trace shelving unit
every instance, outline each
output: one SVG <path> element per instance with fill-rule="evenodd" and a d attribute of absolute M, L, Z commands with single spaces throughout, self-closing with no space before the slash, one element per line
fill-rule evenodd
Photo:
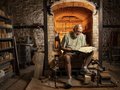
<path fill-rule="evenodd" d="M 17 52 L 16 43 L 13 30 L 12 25 L 12 20 L 6 16 L 0 13 L 0 83 L 13 76 L 14 75 L 18 75 L 20 74 L 19 69 L 18 59 Z"/>
<path fill-rule="evenodd" d="M 113 64 L 120 64 L 120 60 L 119 62 L 120 56 L 120 47 L 111 47 L 111 60 Z"/>

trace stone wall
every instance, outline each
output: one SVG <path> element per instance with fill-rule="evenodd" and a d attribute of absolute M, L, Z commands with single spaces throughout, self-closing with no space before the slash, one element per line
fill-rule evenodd
<path fill-rule="evenodd" d="M 39 23 L 43 25 L 43 10 L 42 12 L 43 6 L 43 0 L 8 0 L 8 6 L 10 9 L 8 10 L 11 14 L 13 17 L 13 24 L 16 25 L 32 25 L 34 23 Z M 34 77 L 39 79 L 39 78 L 42 74 L 43 73 L 44 57 L 44 53 L 40 52 L 43 51 L 44 51 L 44 34 L 43 29 L 39 28 L 41 29 L 24 28 L 22 29 L 14 29 L 15 35 L 18 42 L 21 39 L 19 38 L 25 39 L 26 36 L 31 36 L 35 42 L 35 43 L 37 47 L 38 51 L 34 53 L 33 59 L 32 59 L 35 65 L 35 70 Z"/>
<path fill-rule="evenodd" d="M 118 0 L 104 0 L 103 5 L 103 25 L 120 25 L 120 11 L 119 13 L 120 9 L 120 1 Z M 111 43 L 111 42 L 110 38 L 112 31 L 116 30 L 120 30 L 120 28 L 103 28 L 102 33 L 102 37 L 101 35 L 102 41 L 102 53 L 103 51 L 102 56 L 103 59 L 109 56 L 108 55 L 109 48 L 108 48 Z"/>
<path fill-rule="evenodd" d="M 10 10 L 11 15 L 12 13 L 13 19 L 13 24 L 18 25 L 32 25 L 34 23 L 38 23 L 43 24 L 43 13 L 42 8 L 43 10 L 43 4 L 42 0 L 19 0 L 13 1 L 15 0 L 9 0 L 8 3 Z M 30 36 L 35 39 L 36 44 L 38 49 L 41 51 L 43 51 L 44 47 L 44 37 L 43 30 L 41 29 L 32 29 L 28 28 L 26 29 L 22 28 L 24 29 L 15 29 L 14 32 L 15 30 L 15 35 L 17 39 L 17 40 L 21 37 Z"/>
<path fill-rule="evenodd" d="M 105 25 L 112 24 L 110 25 L 115 25 L 120 23 L 120 13 L 119 15 L 120 7 L 120 1 L 118 0 L 105 0 L 103 3 L 103 24 Z"/>
<path fill-rule="evenodd" d="M 118 0 L 105 0 L 103 3 L 103 25 L 120 25 L 120 11 L 119 13 L 120 9 L 120 1 Z M 112 30 L 116 30 L 113 28 L 103 28 L 103 32 L 107 33 L 111 31 Z M 104 39 L 107 41 L 106 39 L 108 38 L 106 36 L 110 37 L 108 36 L 110 35 L 103 35 Z"/>

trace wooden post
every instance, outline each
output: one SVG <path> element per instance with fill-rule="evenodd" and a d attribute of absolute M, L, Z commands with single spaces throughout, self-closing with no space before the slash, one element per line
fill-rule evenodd
<path fill-rule="evenodd" d="M 100 4 L 99 13 L 99 57 L 100 63 L 102 66 L 102 37 L 103 23 L 103 0 L 99 0 Z"/>
<path fill-rule="evenodd" d="M 20 75 L 19 63 L 18 59 L 17 48 L 16 41 L 15 37 L 13 37 L 13 41 L 14 49 L 15 60 L 14 64 L 15 66 L 14 67 L 16 75 Z"/>
<path fill-rule="evenodd" d="M 44 61 L 43 72 L 43 76 L 45 74 L 45 70 L 47 70 L 48 66 L 48 37 L 47 24 L 47 1 L 49 0 L 43 0 L 43 8 L 44 22 L 44 29 L 43 27 L 44 31 L 44 48 L 45 52 L 44 55 L 45 53 L 44 57 Z"/>

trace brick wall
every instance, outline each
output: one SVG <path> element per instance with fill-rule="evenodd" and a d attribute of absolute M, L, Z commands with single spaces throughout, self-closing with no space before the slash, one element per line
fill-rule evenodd
<path fill-rule="evenodd" d="M 43 24 L 43 13 L 42 8 L 43 10 L 43 4 L 42 0 L 16 0 L 18 1 L 9 0 L 8 3 L 10 10 L 9 12 L 12 14 L 13 18 L 13 24 L 22 25 L 30 25 L 34 23 L 39 23 Z M 37 47 L 41 52 L 44 48 L 44 37 L 43 30 L 41 29 L 33 29 L 27 28 L 29 29 L 15 29 L 15 35 L 17 39 L 17 40 L 21 37 L 30 36 L 34 38 L 37 45 Z"/>
<path fill-rule="evenodd" d="M 120 1 L 118 0 L 104 0 L 103 5 L 103 25 L 120 25 L 120 11 L 119 13 L 120 9 Z M 112 31 L 117 30 L 118 30 L 119 32 L 120 28 L 103 28 L 102 33 L 102 37 L 101 35 L 102 41 L 101 45 L 102 43 L 102 58 L 106 60 L 107 59 L 109 59 L 105 57 L 108 57 L 109 49 L 111 48 L 108 48 L 111 43 L 111 40 L 110 39 Z"/>
<path fill-rule="evenodd" d="M 13 24 L 22 25 L 30 25 L 34 23 L 39 23 L 43 24 L 43 10 L 42 12 L 43 6 L 43 0 L 8 0 L 9 12 L 12 14 L 13 18 Z M 21 36 L 24 39 L 25 36 L 31 36 L 35 41 L 36 45 L 38 49 L 38 50 L 34 55 L 33 61 L 35 64 L 35 70 L 34 77 L 38 78 L 42 75 L 44 59 L 44 53 L 39 52 L 42 51 L 44 51 L 44 34 L 42 29 L 32 29 L 28 28 L 26 29 L 14 29 L 16 38 L 18 40 Z"/>
<path fill-rule="evenodd" d="M 99 46 L 99 28 L 98 30 L 99 26 L 98 17 L 98 12 L 95 16 L 93 13 L 93 32 L 92 36 L 93 42 L 93 46 L 94 46 L 98 48 Z"/>

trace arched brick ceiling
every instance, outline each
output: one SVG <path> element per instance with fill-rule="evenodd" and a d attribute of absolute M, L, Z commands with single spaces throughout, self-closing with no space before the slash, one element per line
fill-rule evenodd
<path fill-rule="evenodd" d="M 92 12 L 89 10 L 85 8 L 77 7 L 64 7 L 66 8 L 62 8 L 54 11 L 54 16 L 55 20 L 62 19 L 62 17 L 66 17 L 64 16 L 68 17 L 66 16 L 70 17 L 70 16 L 75 18 L 75 17 L 80 20 L 81 20 L 81 22 L 88 18 L 88 17 L 92 15 Z"/>
<path fill-rule="evenodd" d="M 60 23 L 65 22 L 67 23 L 67 22 L 71 23 L 76 22 L 81 22 L 83 21 L 78 18 L 79 17 L 73 16 L 63 16 L 59 18 L 55 21 Z"/>
<path fill-rule="evenodd" d="M 92 12 L 95 10 L 95 6 L 93 4 L 86 0 L 61 0 L 55 3 L 51 6 L 52 12 L 54 13 L 54 17 L 56 21 L 57 19 L 62 17 L 65 16 L 71 16 L 76 17 L 80 20 L 82 21 L 86 19 L 87 17 L 88 19 L 90 15 L 91 17 Z"/>
<path fill-rule="evenodd" d="M 63 37 L 65 33 L 67 33 L 72 30 L 74 25 L 76 24 L 80 24 L 81 23 L 83 27 L 84 32 L 90 32 L 92 29 L 92 18 L 93 14 L 92 16 L 95 7 L 93 6 L 95 5 L 91 5 L 90 2 L 89 2 L 86 0 L 62 0 L 59 2 L 57 2 L 53 4 L 51 8 L 53 13 L 54 20 L 55 26 L 55 31 L 60 34 L 61 39 Z"/>
<path fill-rule="evenodd" d="M 54 11 L 61 8 L 70 7 L 82 7 L 90 10 L 93 11 L 95 10 L 95 6 L 93 4 L 86 0 L 62 0 L 58 2 L 53 4 L 51 8 L 52 10 L 53 11 Z"/>

